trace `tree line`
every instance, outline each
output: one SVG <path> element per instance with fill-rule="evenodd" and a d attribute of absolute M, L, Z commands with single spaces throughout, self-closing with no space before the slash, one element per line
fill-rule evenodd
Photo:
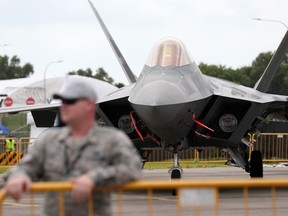
<path fill-rule="evenodd" d="M 76 71 L 72 71 L 67 73 L 70 75 L 77 75 L 89 77 L 101 80 L 109 83 L 116 86 L 116 87 L 120 88 L 124 86 L 124 84 L 122 83 L 118 83 L 114 82 L 114 79 L 108 75 L 108 71 L 107 73 L 101 66 L 100 68 L 96 69 L 95 73 L 89 68 L 85 69 L 87 70 L 80 69 Z"/>
<path fill-rule="evenodd" d="M 272 52 L 263 52 L 258 55 L 252 62 L 250 66 L 245 66 L 235 69 L 222 65 L 209 65 L 204 63 L 200 63 L 199 67 L 203 74 L 215 77 L 220 78 L 240 84 L 249 87 L 253 87 L 260 77 L 264 71 L 268 64 L 273 54 Z M 16 55 L 11 58 L 5 55 L 6 56 L 0 56 L 0 80 L 18 78 L 23 78 L 28 77 L 34 73 L 33 64 L 27 63 L 20 67 L 20 60 Z M 288 56 L 286 55 L 277 71 L 275 76 L 269 88 L 268 93 L 288 95 Z M 68 72 L 67 74 L 72 75 L 79 75 L 99 79 L 114 85 L 118 87 L 122 87 L 125 85 L 122 83 L 116 83 L 113 78 L 109 76 L 108 72 L 105 71 L 104 68 L 100 67 L 94 71 L 90 68 L 85 69 L 80 69 L 73 71 Z"/>
<path fill-rule="evenodd" d="M 202 72 L 207 75 L 220 78 L 227 80 L 249 87 L 254 87 L 255 83 L 259 80 L 264 71 L 272 57 L 273 53 L 271 52 L 265 52 L 259 54 L 252 62 L 251 66 L 244 66 L 240 68 L 236 69 L 228 68 L 222 65 L 208 65 L 204 63 L 199 63 L 199 67 Z M 268 93 L 279 94 L 284 95 L 288 95 L 288 56 L 286 55 L 277 71 L 273 80 L 268 90 Z"/>

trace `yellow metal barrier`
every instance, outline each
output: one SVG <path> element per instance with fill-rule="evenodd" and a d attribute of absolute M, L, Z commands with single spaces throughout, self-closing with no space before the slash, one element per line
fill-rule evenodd
<path fill-rule="evenodd" d="M 262 153 L 264 162 L 288 162 L 288 133 L 263 133 L 258 136 L 255 134 L 249 134 L 250 141 L 253 145 L 250 150 L 260 150 Z M 181 161 L 196 162 L 226 161 L 230 159 L 228 152 L 218 148 L 210 147 L 203 148 L 191 148 L 185 151 L 179 153 L 179 158 Z M 27 153 L 29 146 L 34 142 L 36 138 L 32 137 L 23 137 L 19 139 L 15 138 L 14 137 L 16 152 L 6 153 L 5 150 L 5 138 L 0 138 L 0 166 L 11 165 L 18 163 L 21 158 Z M 159 149 L 154 149 L 149 157 L 149 161 L 154 162 L 162 161 L 167 161 L 171 162 L 173 159 L 173 154 L 162 149 L 158 148 Z"/>
<path fill-rule="evenodd" d="M 5 142 L 7 138 L 0 138 L 0 165 L 13 165 L 19 162 L 23 155 L 18 151 L 19 147 L 19 142 L 17 138 L 13 137 L 11 137 L 15 142 L 15 151 L 7 152 L 6 151 L 6 142 Z"/>
<path fill-rule="evenodd" d="M 206 180 L 175 180 L 171 181 L 155 180 L 151 180 L 133 182 L 123 186 L 113 189 L 116 193 L 117 200 L 113 202 L 115 210 L 119 216 L 126 215 L 146 215 L 150 216 L 155 215 L 180 215 L 232 215 L 253 215 L 263 208 L 265 208 L 263 215 L 282 215 L 287 213 L 287 209 L 280 208 L 281 212 L 278 212 L 278 202 L 284 204 L 285 208 L 287 202 L 286 198 L 288 198 L 281 193 L 288 190 L 288 179 L 242 179 Z M 64 201 L 62 195 L 64 191 L 70 191 L 72 188 L 72 184 L 63 182 L 53 182 L 49 183 L 33 183 L 31 193 L 40 192 L 59 192 L 59 215 L 64 215 Z M 167 199 L 162 193 L 162 199 L 154 197 L 157 192 L 165 190 L 176 190 L 177 196 L 173 197 L 171 194 Z M 0 215 L 4 216 L 5 204 L 5 190 L 0 190 Z M 262 203 L 264 198 L 262 192 L 258 196 L 253 195 L 253 191 L 268 189 L 267 193 L 269 197 L 269 204 Z M 235 200 L 235 195 L 227 197 L 221 195 L 225 189 L 231 193 L 239 190 L 239 199 Z M 32 198 L 30 208 L 30 215 L 35 215 L 35 211 L 33 203 L 34 198 Z M 160 201 L 166 201 L 163 208 L 160 212 L 155 214 L 159 207 Z M 91 200 L 88 208 L 90 211 L 89 215 L 93 215 Z M 276 196 L 278 192 L 276 189 L 280 189 L 281 197 Z M 96 188 L 96 190 L 106 190 L 109 188 Z M 10 215 L 13 213 L 5 211 L 6 215 Z M 254 210 L 249 209 L 254 205 L 256 206 Z M 21 207 L 21 213 L 25 210 Z"/>
<path fill-rule="evenodd" d="M 264 162 L 288 162 L 288 133 L 263 133 L 259 135 L 248 133 L 249 140 L 252 145 L 250 149 L 250 154 L 252 150 L 260 150 L 262 153 Z M 227 161 L 230 157 L 227 151 L 222 151 L 224 150 L 214 147 L 205 147 L 201 148 L 191 148 L 185 151 L 180 152 L 179 159 L 183 161 L 185 160 L 192 161 Z M 166 152 L 162 149 L 152 150 L 151 156 L 149 161 L 171 161 L 173 158 L 173 154 Z"/>
<path fill-rule="evenodd" d="M 226 152 L 221 149 L 213 147 L 205 147 L 203 148 L 190 148 L 186 150 L 179 153 L 179 159 L 183 161 L 185 160 L 192 161 L 221 161 L 227 161 L 230 157 L 227 151 Z M 154 149 L 149 157 L 149 161 L 154 162 L 165 161 L 169 161 L 173 160 L 173 154 L 170 152 L 166 151 L 161 148 L 157 148 L 159 149 Z"/>
<path fill-rule="evenodd" d="M 18 151 L 23 153 L 23 154 L 27 153 L 29 145 L 35 142 L 36 138 L 30 137 L 23 137 L 19 139 L 19 146 Z"/>
<path fill-rule="evenodd" d="M 27 153 L 28 149 L 28 146 L 35 141 L 35 138 L 28 137 L 24 137 L 20 139 L 18 139 L 15 137 L 10 137 L 15 140 L 15 151 L 10 152 L 6 152 L 6 145 L 5 140 L 8 138 L 0 138 L 0 165 L 4 165 L 9 166 L 17 164 L 23 156 Z"/>
<path fill-rule="evenodd" d="M 253 148 L 261 151 L 263 156 L 264 161 L 269 162 L 277 162 L 281 161 L 283 162 L 288 161 L 288 133 L 263 133 L 258 136 L 254 136 L 253 139 L 254 143 Z"/>

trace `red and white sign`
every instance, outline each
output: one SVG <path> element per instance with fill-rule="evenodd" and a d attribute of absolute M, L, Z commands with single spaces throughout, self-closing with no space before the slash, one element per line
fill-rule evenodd
<path fill-rule="evenodd" d="M 26 104 L 29 105 L 34 105 L 35 103 L 35 99 L 31 97 L 29 97 L 28 99 L 27 97 Z"/>
<path fill-rule="evenodd" d="M 10 97 L 6 97 L 3 102 L 5 103 L 3 104 L 7 107 L 8 107 L 12 106 L 13 102 L 13 99 Z"/>

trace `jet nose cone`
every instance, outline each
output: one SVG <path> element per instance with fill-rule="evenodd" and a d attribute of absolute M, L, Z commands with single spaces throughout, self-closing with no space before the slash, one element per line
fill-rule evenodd
<path fill-rule="evenodd" d="M 186 101 L 186 99 L 184 91 L 178 86 L 173 83 L 164 81 L 154 81 L 156 82 L 148 83 L 140 88 L 134 90 L 130 96 L 129 101 L 134 104 L 143 105 L 157 106 L 162 105 L 166 105 L 182 103 Z"/>

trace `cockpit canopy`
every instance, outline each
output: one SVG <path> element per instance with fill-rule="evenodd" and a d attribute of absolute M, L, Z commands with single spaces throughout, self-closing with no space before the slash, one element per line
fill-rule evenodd
<path fill-rule="evenodd" d="M 170 37 L 168 38 L 164 38 L 157 42 L 152 49 L 152 50 L 148 58 L 146 65 L 150 67 L 159 66 L 165 67 L 170 66 L 181 66 L 189 64 L 192 62 L 189 56 L 183 43 L 183 42 L 176 38 Z"/>

